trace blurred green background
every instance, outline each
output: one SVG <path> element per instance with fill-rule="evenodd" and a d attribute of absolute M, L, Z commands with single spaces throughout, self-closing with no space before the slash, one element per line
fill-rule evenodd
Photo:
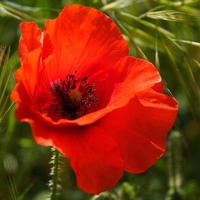
<path fill-rule="evenodd" d="M 182 0 L 177 1 L 163 0 L 119 0 L 115 1 L 81 0 L 22 0 L 4 1 L 0 0 L 0 45 L 2 49 L 0 55 L 0 200 L 41 200 L 48 199 L 49 192 L 48 183 L 50 177 L 49 173 L 51 168 L 50 160 L 51 156 L 51 149 L 36 145 L 32 139 L 30 127 L 26 124 L 17 122 L 14 113 L 14 106 L 9 99 L 9 94 L 14 84 L 14 71 L 19 65 L 17 49 L 20 34 L 18 25 L 20 21 L 36 21 L 41 28 L 46 18 L 55 18 L 64 5 L 75 3 L 82 4 L 100 9 L 108 15 L 112 17 L 121 29 L 128 43 L 133 56 L 144 58 L 149 60 L 157 66 L 167 87 L 165 92 L 172 93 L 179 101 L 179 115 L 168 139 L 168 146 L 166 155 L 145 173 L 140 175 L 126 174 L 118 185 L 111 191 L 102 194 L 98 196 L 86 195 L 76 187 L 75 177 L 66 159 L 61 159 L 60 184 L 62 188 L 59 192 L 58 200 L 82 200 L 86 199 L 105 200 L 115 199 L 124 200 L 200 200 L 200 194 L 200 74 L 200 0 Z M 7 47 L 4 53 L 3 47 Z"/>

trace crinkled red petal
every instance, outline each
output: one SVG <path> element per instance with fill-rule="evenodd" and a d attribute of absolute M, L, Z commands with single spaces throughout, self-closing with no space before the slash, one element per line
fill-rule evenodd
<path fill-rule="evenodd" d="M 122 108 L 116 110 L 112 112 L 100 121 L 101 127 L 108 131 L 108 134 L 111 134 L 116 140 L 119 146 L 125 165 L 125 169 L 130 172 L 137 173 L 143 172 L 156 162 L 163 154 L 165 150 L 166 140 L 167 135 L 174 122 L 176 118 L 178 108 L 176 100 L 172 97 L 156 91 L 151 89 L 152 90 L 147 90 L 136 95 L 136 97 L 129 102 L 129 104 Z"/>
<path fill-rule="evenodd" d="M 80 127 L 66 128 L 60 128 L 60 129 L 49 127 L 44 125 L 38 121 L 31 122 L 34 137 L 36 141 L 40 144 L 47 146 L 51 145 L 58 149 L 62 153 L 69 158 L 72 167 L 76 175 L 78 186 L 83 190 L 88 193 L 94 193 L 96 194 L 109 189 L 113 187 L 117 183 L 121 177 L 123 173 L 123 162 L 118 148 L 116 143 L 107 133 L 107 131 L 102 129 L 97 126 L 82 127 L 80 131 Z"/>

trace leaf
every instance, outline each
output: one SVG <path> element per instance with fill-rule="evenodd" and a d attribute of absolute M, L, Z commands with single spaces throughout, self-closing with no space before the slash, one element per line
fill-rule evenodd
<path fill-rule="evenodd" d="M 198 42 L 185 40 L 181 40 L 175 39 L 177 40 L 173 40 L 175 41 L 186 44 L 191 45 L 196 47 L 200 47 L 200 43 Z"/>

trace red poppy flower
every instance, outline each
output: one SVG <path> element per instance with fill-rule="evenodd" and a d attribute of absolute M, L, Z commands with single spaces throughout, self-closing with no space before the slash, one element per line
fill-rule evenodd
<path fill-rule="evenodd" d="M 69 159 L 77 178 L 78 186 L 86 192 L 91 193 L 98 193 L 114 186 L 125 171 L 133 173 L 139 173 L 143 172 L 155 163 L 164 154 L 167 133 L 174 123 L 177 112 L 177 104 L 174 98 L 164 94 L 160 75 L 156 68 L 148 61 L 128 56 L 128 47 L 115 23 L 107 16 L 95 9 L 78 5 L 69 5 L 64 8 L 57 18 L 46 22 L 43 31 L 33 22 L 21 22 L 20 27 L 22 34 L 19 44 L 19 51 L 21 67 L 16 71 L 16 85 L 12 92 L 12 99 L 17 103 L 16 115 L 19 120 L 27 122 L 31 125 L 35 141 L 39 144 L 46 146 L 53 146 Z"/>

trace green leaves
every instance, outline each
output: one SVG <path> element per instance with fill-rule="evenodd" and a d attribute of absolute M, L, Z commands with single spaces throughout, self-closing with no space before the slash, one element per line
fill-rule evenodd
<path fill-rule="evenodd" d="M 58 13 L 58 9 L 53 8 L 49 8 L 35 7 L 25 6 L 15 3 L 8 1 L 0 1 L 0 16 L 5 16 L 14 18 L 21 21 L 35 21 L 39 23 L 43 23 L 45 21 L 46 17 L 48 17 L 50 12 L 56 13 L 56 14 Z"/>

